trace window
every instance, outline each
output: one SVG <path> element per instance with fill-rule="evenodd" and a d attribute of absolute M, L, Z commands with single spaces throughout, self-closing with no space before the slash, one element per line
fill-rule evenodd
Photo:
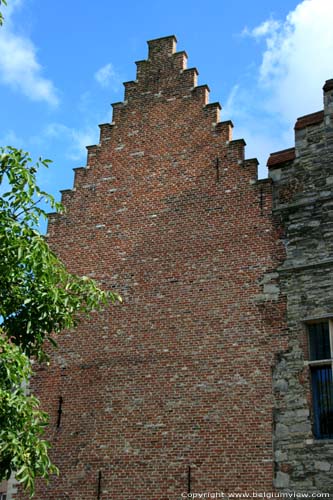
<path fill-rule="evenodd" d="M 314 434 L 317 439 L 326 439 L 333 438 L 333 383 L 332 379 L 333 359 L 333 321 L 329 320 L 325 321 L 308 324 L 309 337 L 310 357 L 309 363 L 311 371 L 313 404 L 314 426 Z"/>

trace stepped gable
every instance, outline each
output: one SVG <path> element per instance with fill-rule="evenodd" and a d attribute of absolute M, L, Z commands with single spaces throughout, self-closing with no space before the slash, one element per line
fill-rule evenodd
<path fill-rule="evenodd" d="M 324 84 L 324 110 L 297 119 L 295 130 L 295 147 L 273 153 L 268 160 L 270 179 L 257 181 L 257 159 L 245 159 L 245 140 L 232 138 L 232 121 L 220 121 L 220 103 L 209 103 L 209 86 L 197 84 L 197 69 L 186 69 L 187 54 L 176 50 L 176 38 L 171 36 L 148 41 L 148 59 L 137 63 L 136 81 L 125 82 L 125 100 L 114 104 L 112 123 L 100 125 L 100 143 L 88 147 L 87 167 L 75 169 L 74 189 L 61 192 L 67 213 L 49 218 L 49 243 L 71 271 L 96 278 L 105 288 L 119 291 L 125 302 L 83 320 L 76 331 L 64 332 L 53 354 L 51 371 L 37 365 L 32 385 L 50 419 L 47 438 L 52 442 L 52 459 L 62 472 L 59 478 L 37 483 L 36 496 L 39 500 L 107 497 L 119 500 L 178 499 L 189 491 L 260 495 L 278 490 L 322 497 L 333 492 L 332 473 L 333 442 L 315 438 L 311 428 L 315 418 L 331 424 L 331 415 L 319 400 L 327 401 L 326 383 L 317 388 L 317 403 L 312 404 L 306 321 L 332 322 L 333 238 L 332 164 L 333 128 L 333 79 Z M 16 500 L 27 498 L 20 489 Z"/>
<path fill-rule="evenodd" d="M 233 125 L 230 120 L 220 122 L 220 112 L 222 108 L 219 102 L 209 103 L 209 85 L 197 85 L 198 72 L 197 68 L 187 68 L 187 61 L 188 57 L 185 51 L 176 52 L 176 38 L 174 35 L 148 41 L 148 59 L 135 62 L 137 66 L 136 81 L 124 82 L 125 90 L 124 101 L 112 103 L 113 113 L 111 124 L 100 125 L 101 131 L 100 142 L 98 146 L 89 146 L 87 165 L 93 164 L 97 159 L 98 151 L 104 140 L 109 140 L 112 132 L 112 126 L 120 126 L 122 119 L 126 117 L 129 109 L 136 106 L 149 106 L 158 103 L 163 103 L 178 99 L 186 101 L 196 102 L 202 110 L 203 118 L 209 119 L 212 131 L 220 136 L 221 141 L 230 142 L 230 155 L 235 154 L 235 150 L 239 152 L 238 161 L 244 160 L 244 150 L 245 142 L 240 141 L 232 142 L 232 133 Z"/>
<path fill-rule="evenodd" d="M 100 125 L 100 144 L 88 146 L 87 166 L 75 169 L 74 189 L 61 192 L 66 214 L 50 217 L 49 243 L 71 271 L 94 277 L 107 289 L 118 290 L 124 302 L 81 322 L 76 333 L 66 332 L 60 339 L 50 372 L 40 371 L 34 381 L 41 389 L 42 406 L 51 414 L 50 436 L 54 460 L 62 472 L 60 481 L 38 487 L 36 498 L 95 498 L 96 480 L 102 472 L 103 496 L 119 500 L 178 499 L 187 488 L 189 466 L 192 471 L 192 487 L 199 491 L 271 491 L 273 473 L 271 368 L 276 353 L 286 348 L 283 327 L 284 298 L 280 295 L 275 270 L 284 254 L 272 218 L 272 182 L 257 180 L 257 159 L 245 157 L 245 139 L 232 137 L 233 125 L 230 120 L 220 121 L 220 103 L 209 103 L 208 85 L 197 85 L 197 69 L 186 69 L 187 54 L 176 50 L 176 38 L 171 36 L 148 42 L 148 59 L 138 62 L 136 80 L 125 83 L 125 100 L 113 105 L 112 123 Z M 61 429 L 52 434 L 56 425 L 59 395 L 63 402 Z"/>
<path fill-rule="evenodd" d="M 124 100 L 112 104 L 113 114 L 111 123 L 100 124 L 100 139 L 98 144 L 87 146 L 87 166 L 75 168 L 74 190 L 62 190 L 62 203 L 69 207 L 72 198 L 78 189 L 93 185 L 98 190 L 97 184 L 101 183 L 101 178 L 110 177 L 101 173 L 101 164 L 117 162 L 118 158 L 128 156 L 127 174 L 131 175 L 133 162 L 146 154 L 145 150 L 150 147 L 150 139 L 139 130 L 147 120 L 156 121 L 156 113 L 163 113 L 171 116 L 174 112 L 174 123 L 167 124 L 184 140 L 196 142 L 193 149 L 197 149 L 199 156 L 206 148 L 213 169 L 218 164 L 219 169 L 226 168 L 225 163 L 235 163 L 234 167 L 243 172 L 244 182 L 248 182 L 248 175 L 254 182 L 257 178 L 257 160 L 245 160 L 245 140 L 232 138 L 233 124 L 230 120 L 220 121 L 221 104 L 217 102 L 209 103 L 209 85 L 197 85 L 198 72 L 196 68 L 187 68 L 187 55 L 185 51 L 176 52 L 176 36 L 169 36 L 148 41 L 148 59 L 136 62 L 137 69 L 135 81 L 124 82 L 125 90 Z M 158 144 L 158 127 L 163 135 L 166 126 L 161 120 L 151 132 Z M 137 144 L 136 151 L 128 152 L 128 141 Z M 204 145 L 201 129 L 206 128 L 206 142 Z M 97 172 L 88 172 L 92 167 L 97 167 Z M 184 152 L 188 144 L 183 142 L 182 148 Z M 125 137 L 123 132 L 124 128 L 128 129 Z"/>

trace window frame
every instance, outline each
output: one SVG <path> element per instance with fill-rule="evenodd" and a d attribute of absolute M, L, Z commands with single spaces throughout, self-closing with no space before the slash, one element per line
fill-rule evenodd
<path fill-rule="evenodd" d="M 316 440 L 333 440 L 333 432 L 329 436 L 321 434 L 319 423 L 320 413 L 319 415 L 318 397 L 318 393 L 315 394 L 314 386 L 315 380 L 314 369 L 322 367 L 329 367 L 331 371 L 331 382 L 333 385 L 333 321 L 332 316 L 328 317 L 313 319 L 306 321 L 307 332 L 308 358 L 306 364 L 309 368 L 311 381 L 312 407 L 313 415 L 313 433 Z M 328 324 L 330 358 L 315 360 L 311 360 L 311 333 L 310 329 L 311 325 L 317 325 L 321 323 L 325 323 Z"/>

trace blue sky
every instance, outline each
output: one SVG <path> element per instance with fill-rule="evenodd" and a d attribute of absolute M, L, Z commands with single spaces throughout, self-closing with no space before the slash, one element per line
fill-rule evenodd
<path fill-rule="evenodd" d="M 98 142 L 99 133 L 98 124 L 111 121 L 111 103 L 123 100 L 123 81 L 135 79 L 135 61 L 147 58 L 146 40 L 173 34 L 178 38 L 177 50 L 186 50 L 189 57 L 188 67 L 196 66 L 199 71 L 199 84 L 207 83 L 211 89 L 210 102 L 219 101 L 223 107 L 221 119 L 232 119 L 234 123 L 234 139 L 244 137 L 247 144 L 247 158 L 256 157 L 260 160 L 260 177 L 266 176 L 265 163 L 270 152 L 293 146 L 293 125 L 298 116 L 322 109 L 322 86 L 325 80 L 333 77 L 333 0 L 205 0 L 154 0 L 128 1 L 98 0 L 91 2 L 84 0 L 8 0 L 8 7 L 3 9 L 5 24 L 0 30 L 0 144 L 20 147 L 31 152 L 34 158 L 41 156 L 53 159 L 53 165 L 39 177 L 42 187 L 59 198 L 59 190 L 72 187 L 73 177 L 72 168 L 86 165 L 86 146 Z"/>

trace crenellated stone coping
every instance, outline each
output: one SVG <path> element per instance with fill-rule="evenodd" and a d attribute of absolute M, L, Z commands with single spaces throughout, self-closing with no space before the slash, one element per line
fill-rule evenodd
<path fill-rule="evenodd" d="M 112 103 L 111 105 L 113 109 L 112 118 L 112 122 L 117 122 L 118 115 L 119 117 L 126 106 L 127 105 L 127 101 L 119 101 L 121 102 Z"/>
<path fill-rule="evenodd" d="M 182 80 L 186 80 L 184 81 L 191 87 L 196 87 L 197 85 L 197 78 L 199 74 L 198 69 L 194 67 L 192 68 L 186 69 L 182 71 Z"/>
<path fill-rule="evenodd" d="M 83 180 L 86 176 L 88 171 L 87 167 L 75 167 L 74 169 L 73 167 L 74 175 L 74 188 L 78 188 L 81 184 Z"/>
<path fill-rule="evenodd" d="M 252 158 L 248 159 L 245 159 L 243 163 L 243 168 L 247 170 L 257 179 L 258 175 L 258 168 L 259 162 L 257 158 Z"/>
<path fill-rule="evenodd" d="M 246 143 L 244 139 L 237 139 L 229 142 L 227 148 L 228 152 L 228 156 L 234 156 L 234 157 L 238 162 L 243 163 L 245 158 L 245 149 Z"/>
<path fill-rule="evenodd" d="M 180 51 L 173 54 L 172 53 L 173 65 L 174 69 L 177 70 L 177 69 L 181 71 L 186 69 L 187 67 L 188 54 L 184 51 Z"/>
<path fill-rule="evenodd" d="M 281 164 L 286 164 L 292 162 L 295 158 L 295 149 L 294 147 L 278 151 L 270 154 L 270 155 L 267 162 L 267 167 L 270 169 L 279 168 L 283 165 Z"/>
<path fill-rule="evenodd" d="M 232 131 L 234 126 L 231 120 L 228 120 L 220 122 L 217 123 L 215 128 L 215 132 L 220 135 L 222 140 L 228 142 L 232 141 Z"/>
<path fill-rule="evenodd" d="M 120 101 L 118 102 L 112 103 L 111 105 L 115 111 L 116 108 L 117 109 L 123 109 L 126 104 L 126 101 Z"/>
<path fill-rule="evenodd" d="M 333 90 L 333 79 L 328 79 L 330 80 L 326 80 L 325 85 L 324 83 L 323 90 L 324 92 L 328 92 L 332 90 Z"/>
<path fill-rule="evenodd" d="M 99 148 L 101 146 L 97 145 L 89 145 L 91 146 L 86 146 L 87 152 L 87 165 L 95 165 Z"/>
<path fill-rule="evenodd" d="M 173 35 L 148 41 L 148 59 L 136 61 L 136 81 L 129 81 L 124 83 L 125 89 L 125 100 L 149 95 L 149 92 L 160 96 L 163 92 L 164 84 L 166 92 L 170 94 L 173 85 L 178 96 L 182 91 L 186 91 L 184 97 L 189 97 L 188 91 L 197 86 L 198 68 L 187 68 L 187 63 L 188 57 L 186 51 L 180 51 L 176 52 L 176 37 Z M 208 103 L 208 96 L 204 95 L 204 104 Z M 201 97 L 201 93 L 199 89 L 199 94 L 193 94 Z M 189 90 L 184 88 L 189 86 Z"/>
<path fill-rule="evenodd" d="M 136 79 L 139 80 L 140 80 L 141 75 L 142 75 L 147 71 L 147 67 L 150 67 L 150 61 L 146 60 L 138 60 L 140 61 L 135 61 L 136 67 L 137 65 L 136 75 Z"/>
<path fill-rule="evenodd" d="M 132 97 L 134 97 L 137 91 L 137 81 L 133 80 L 135 81 L 128 81 L 123 83 L 123 84 L 125 88 L 125 100 L 127 100 Z"/>
<path fill-rule="evenodd" d="M 177 40 L 174 34 L 169 36 L 163 37 L 147 41 L 148 47 L 148 59 L 151 60 L 164 58 L 170 56 L 176 52 L 176 48 Z"/>
<path fill-rule="evenodd" d="M 294 128 L 296 132 L 296 130 L 300 130 L 309 126 L 315 125 L 321 123 L 324 119 L 324 112 L 322 109 L 321 111 L 315 112 L 298 118 Z"/>
<path fill-rule="evenodd" d="M 208 105 L 209 98 L 209 94 L 210 90 L 208 85 L 197 85 L 197 73 L 195 68 L 186 69 L 182 74 L 187 78 L 182 78 L 185 85 L 188 86 L 193 98 L 197 99 L 200 103 L 201 100 L 203 106 Z M 138 92 L 138 82 L 136 81 L 124 82 L 125 90 L 125 101 L 130 101 L 133 99 L 141 97 L 142 95 L 146 96 L 148 94 L 145 92 Z M 163 94 L 163 87 L 160 91 L 161 95 Z M 190 97 L 187 94 L 186 97 Z"/>
<path fill-rule="evenodd" d="M 55 212 L 49 212 L 45 215 L 47 215 L 47 222 L 48 226 L 51 224 L 55 223 L 64 215 L 63 213 Z M 49 236 L 48 231 L 47 234 L 43 237 L 48 238 Z"/>
<path fill-rule="evenodd" d="M 324 112 L 325 116 L 333 114 L 333 79 L 331 79 L 326 81 L 323 87 L 324 97 Z M 326 122 L 329 127 L 331 127 L 331 120 L 333 119 L 329 119 L 328 122 Z"/>
<path fill-rule="evenodd" d="M 211 117 L 213 123 L 217 123 L 220 122 L 220 112 L 222 108 L 219 102 L 213 102 L 215 103 L 210 103 L 205 105 L 203 109 L 208 116 L 212 116 Z"/>
<path fill-rule="evenodd" d="M 100 143 L 102 143 L 111 139 L 112 130 L 114 126 L 110 123 L 102 123 L 104 124 L 99 124 L 100 132 Z"/>
<path fill-rule="evenodd" d="M 61 202 L 65 207 L 72 197 L 75 191 L 75 188 L 71 189 L 68 189 L 60 190 L 61 196 Z"/>
<path fill-rule="evenodd" d="M 136 93 L 139 89 L 140 94 L 144 95 L 149 92 L 155 92 L 154 86 L 158 86 L 158 92 L 163 91 L 163 82 L 166 86 L 166 90 L 170 91 L 170 83 L 174 81 L 176 90 L 179 85 L 194 87 L 197 85 L 198 70 L 194 68 L 187 69 L 187 61 L 188 57 L 186 51 L 180 51 L 176 52 L 176 36 L 170 36 L 148 41 L 148 59 L 136 61 L 137 70 L 136 73 L 136 82 L 125 82 L 125 98 L 137 97 Z"/>
<path fill-rule="evenodd" d="M 137 72 L 137 80 L 132 81 L 124 82 L 125 92 L 125 102 L 129 99 L 137 97 L 140 95 L 144 95 L 146 93 L 140 88 L 140 84 L 142 80 L 142 77 L 149 75 L 151 67 L 150 65 L 150 61 L 140 61 L 141 67 Z M 186 68 L 185 62 L 180 65 L 180 67 L 176 69 L 174 75 L 180 83 L 189 87 L 197 87 L 197 82 L 198 72 L 197 68 Z M 161 89 L 163 92 L 163 76 L 162 74 L 161 83 Z M 175 82 L 175 87 L 177 84 Z"/>
<path fill-rule="evenodd" d="M 207 105 L 209 101 L 209 96 L 210 90 L 208 86 L 209 85 L 199 85 L 201 86 L 196 86 L 191 90 L 193 98 L 202 103 L 203 107 Z"/>

